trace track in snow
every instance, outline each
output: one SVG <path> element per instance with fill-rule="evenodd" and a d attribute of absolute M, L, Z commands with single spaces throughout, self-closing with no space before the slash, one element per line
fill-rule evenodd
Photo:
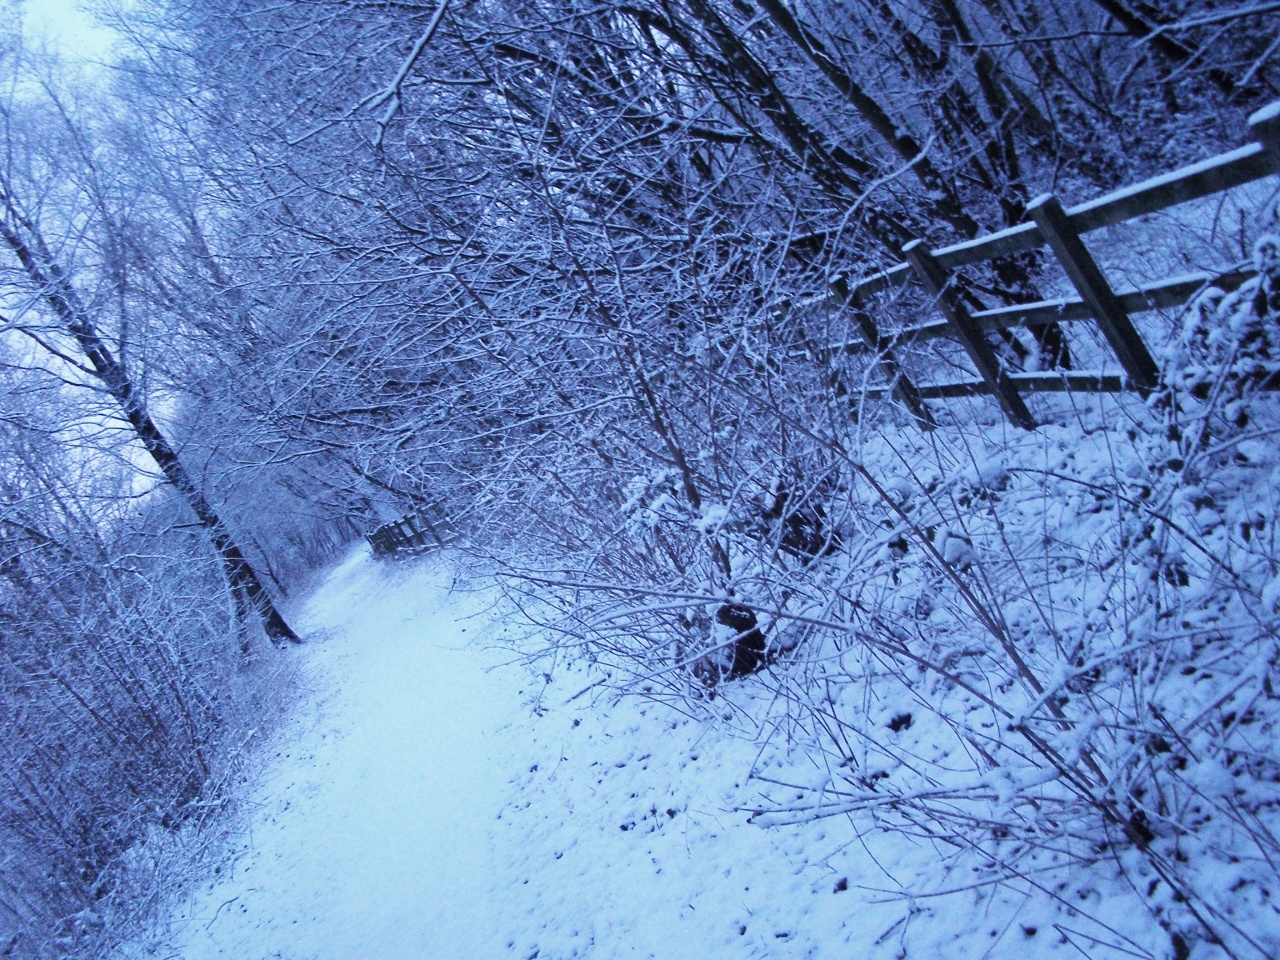
<path fill-rule="evenodd" d="M 332 960 L 423 958 L 476 958 L 500 955 L 501 945 L 493 944 L 494 872 L 491 825 L 508 792 L 509 771 L 495 757 L 496 731 L 520 713 L 516 669 L 489 671 L 497 655 L 466 642 L 477 626 L 464 619 L 472 610 L 448 593 L 449 574 L 443 563 L 398 579 L 359 551 L 336 569 L 313 597 L 304 621 L 323 626 L 327 637 L 307 650 L 306 675 L 316 694 L 263 783 L 243 855 L 224 870 L 225 878 L 200 892 L 180 938 L 183 960 L 274 958 Z"/>

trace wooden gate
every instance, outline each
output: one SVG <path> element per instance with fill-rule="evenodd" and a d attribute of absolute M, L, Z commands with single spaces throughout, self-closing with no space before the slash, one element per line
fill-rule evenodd
<path fill-rule="evenodd" d="M 397 521 L 382 526 L 366 536 L 376 557 L 388 557 L 401 553 L 419 554 L 433 548 L 445 546 L 456 538 L 456 531 L 453 524 L 437 510 L 430 511 L 438 516 L 435 522 L 430 519 L 427 510 L 421 509 Z"/>

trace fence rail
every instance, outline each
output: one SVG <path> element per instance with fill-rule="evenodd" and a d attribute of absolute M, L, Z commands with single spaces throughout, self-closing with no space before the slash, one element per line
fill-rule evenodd
<path fill-rule="evenodd" d="M 1116 294 L 1082 241 L 1081 235 L 1214 194 L 1280 173 L 1280 101 L 1255 113 L 1249 120 L 1254 143 L 1066 209 L 1051 194 L 1038 198 L 1027 207 L 1031 221 L 977 239 L 929 251 L 918 240 L 903 246 L 907 261 L 851 285 L 841 276 L 830 280 L 831 302 L 850 311 L 861 340 L 830 345 L 833 353 L 875 353 L 889 387 L 864 392 L 871 397 L 893 393 L 926 428 L 935 424 L 923 400 L 988 394 L 996 396 L 1010 421 L 1029 430 L 1036 426 L 1022 399 L 1022 393 L 1071 390 L 1099 392 L 1151 391 L 1159 372 L 1130 315 L 1184 305 L 1210 284 L 1226 290 L 1237 289 L 1253 275 L 1250 267 L 1242 263 L 1217 276 L 1200 273 L 1169 278 Z M 1019 374 L 1004 371 L 984 335 L 988 331 L 1068 321 L 1090 321 L 1098 326 L 1119 361 L 1123 375 L 1082 372 Z M 1038 249 L 1048 245 L 1063 268 L 1079 296 L 973 312 L 958 294 L 949 274 L 958 268 Z M 957 340 L 964 346 L 982 379 L 959 383 L 916 385 L 903 373 L 896 354 L 911 344 L 941 337 Z M 915 281 L 932 295 L 944 319 L 883 336 L 866 309 L 870 297 Z"/>
<path fill-rule="evenodd" d="M 457 532 L 452 522 L 447 518 L 441 517 L 438 510 L 432 510 L 438 516 L 434 522 L 429 518 L 427 510 L 421 510 L 379 527 L 366 537 L 376 557 L 388 557 L 403 553 L 418 554 L 437 547 L 445 546 L 457 539 Z"/>

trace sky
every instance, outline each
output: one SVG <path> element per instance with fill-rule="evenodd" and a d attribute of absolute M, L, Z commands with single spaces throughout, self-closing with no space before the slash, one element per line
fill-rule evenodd
<path fill-rule="evenodd" d="M 106 59 L 114 37 L 112 32 L 98 25 L 90 14 L 85 12 L 79 0 L 25 0 L 24 7 L 28 34 L 34 41 L 42 37 L 58 47 L 64 55 L 80 60 L 99 61 Z"/>

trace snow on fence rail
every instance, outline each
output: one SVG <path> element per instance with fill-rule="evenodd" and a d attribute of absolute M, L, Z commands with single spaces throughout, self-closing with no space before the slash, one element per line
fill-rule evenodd
<path fill-rule="evenodd" d="M 1209 284 L 1230 291 L 1242 285 L 1254 272 L 1243 264 L 1222 275 L 1194 274 L 1169 278 L 1125 292 L 1115 293 L 1080 238 L 1082 234 L 1205 197 L 1280 173 L 1280 101 L 1256 112 L 1249 120 L 1254 143 L 1066 209 L 1052 194 L 1039 197 L 1027 207 L 1032 221 L 973 240 L 929 251 L 917 239 L 903 247 L 907 261 L 850 286 L 843 276 L 830 280 L 831 300 L 850 311 L 861 340 L 832 347 L 844 353 L 873 352 L 891 387 L 866 392 L 872 397 L 891 393 L 911 411 L 923 427 L 935 423 L 923 400 L 988 394 L 996 396 L 1010 421 L 1028 430 L 1037 426 L 1022 399 L 1022 393 L 1073 390 L 1096 392 L 1150 391 L 1157 385 L 1158 367 L 1129 317 L 1137 313 L 1186 304 Z M 1097 324 L 1120 363 L 1124 375 L 1081 372 L 1018 374 L 1004 370 L 984 335 L 991 330 L 1067 321 L 1091 321 Z M 971 311 L 950 282 L 950 271 L 992 259 L 1030 252 L 1048 244 L 1080 296 L 982 311 Z M 980 380 L 917 386 L 902 371 L 895 354 L 906 345 L 942 336 L 960 341 L 980 374 Z M 872 295 L 906 285 L 915 279 L 933 296 L 944 320 L 902 330 L 890 336 L 881 335 L 865 305 Z"/>
<path fill-rule="evenodd" d="M 376 557 L 388 557 L 400 553 L 420 553 L 435 547 L 442 547 L 456 539 L 456 529 L 448 518 L 439 519 L 433 523 L 425 509 L 421 509 L 398 520 L 379 527 L 366 537 Z"/>

